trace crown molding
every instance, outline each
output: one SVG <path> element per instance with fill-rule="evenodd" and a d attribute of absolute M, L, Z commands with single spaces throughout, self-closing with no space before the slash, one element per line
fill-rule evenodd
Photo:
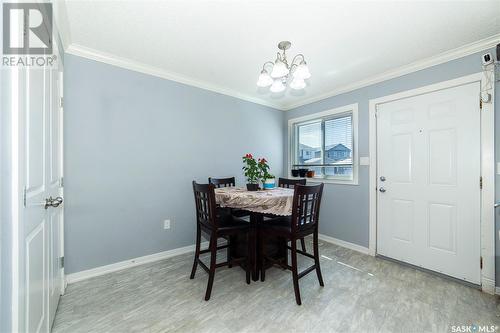
<path fill-rule="evenodd" d="M 388 80 L 408 74 L 431 67 L 467 56 L 493 47 L 500 43 L 500 33 L 484 39 L 429 57 L 409 64 L 371 77 L 336 89 L 323 94 L 302 100 L 296 103 L 289 104 L 281 108 L 285 111 L 287 111 L 325 99 Z"/>
<path fill-rule="evenodd" d="M 158 77 L 172 81 L 206 90 L 265 106 L 278 110 L 284 111 L 283 106 L 276 104 L 257 98 L 240 93 L 236 91 L 198 80 L 176 73 L 168 71 L 136 61 L 83 46 L 75 43 L 71 43 L 66 50 L 67 53 L 100 62 L 119 67 L 149 75 Z"/>
<path fill-rule="evenodd" d="M 500 42 L 500 33 L 484 39 L 429 57 L 389 71 L 384 72 L 366 79 L 352 83 L 325 93 L 298 101 L 299 102 L 288 104 L 280 104 L 274 103 L 206 82 L 198 80 L 173 72 L 168 71 L 136 61 L 127 58 L 121 57 L 83 46 L 75 43 L 70 43 L 66 50 L 67 53 L 145 74 L 154 76 L 210 91 L 233 97 L 250 102 L 266 106 L 278 110 L 287 111 L 328 98 L 398 77 L 464 57 L 471 54 L 493 47 Z"/>

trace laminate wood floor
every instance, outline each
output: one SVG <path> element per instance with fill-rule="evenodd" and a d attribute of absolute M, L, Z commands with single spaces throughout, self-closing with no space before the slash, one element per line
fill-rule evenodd
<path fill-rule="evenodd" d="M 233 332 L 452 332 L 453 326 L 471 325 L 472 332 L 478 332 L 481 325 L 486 325 L 500 332 L 500 308 L 497 297 L 486 294 L 457 282 L 390 261 L 362 254 L 321 241 L 320 249 L 322 269 L 325 287 L 320 287 L 314 271 L 300 280 L 302 306 L 296 306 L 290 272 L 275 267 L 266 271 L 266 281 L 246 284 L 244 271 L 237 267 L 219 269 L 216 273 L 211 299 L 207 302 L 203 300 L 208 275 L 199 267 L 194 281 L 189 279 L 193 255 L 187 254 L 105 275 L 68 285 L 66 293 L 61 299 L 52 332 L 212 332 L 216 333 Z M 301 267 L 306 267 L 311 263 L 307 257 L 300 260 Z M 220 260 L 224 260 L 224 253 L 220 252 Z"/>

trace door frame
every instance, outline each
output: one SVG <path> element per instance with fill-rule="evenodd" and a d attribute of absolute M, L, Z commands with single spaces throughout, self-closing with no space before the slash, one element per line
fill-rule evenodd
<path fill-rule="evenodd" d="M 60 147 L 59 147 L 61 156 L 60 163 L 61 182 L 60 191 L 60 196 L 65 198 L 64 193 L 64 64 L 61 60 L 58 69 L 56 73 L 59 77 L 59 85 L 58 89 L 59 97 L 58 103 L 59 105 L 59 120 L 60 136 L 59 141 Z M 65 207 L 64 203 L 60 209 L 62 210 L 61 215 L 59 235 L 60 257 L 65 258 L 64 237 L 64 232 L 65 228 L 64 221 L 65 215 L 64 213 Z M 64 262 L 59 272 L 61 285 L 59 286 L 61 295 L 64 295 L 67 284 L 66 285 Z M 60 59 L 62 59 L 62 51 L 58 49 Z"/>
<path fill-rule="evenodd" d="M 491 89 L 491 102 L 482 104 L 480 124 L 481 156 L 481 174 L 483 183 L 480 199 L 481 203 L 480 214 L 480 252 L 483 264 L 481 271 L 481 285 L 484 292 L 494 294 L 495 290 L 495 214 L 494 210 L 495 194 L 495 170 L 494 147 L 494 89 Z M 475 82 L 480 82 L 481 88 L 487 86 L 487 82 L 491 82 L 492 71 L 485 71 L 445 81 L 369 100 L 369 154 L 370 158 L 369 179 L 369 253 L 373 256 L 377 255 L 376 251 L 377 237 L 377 119 L 376 115 L 377 105 L 402 99 L 416 96 Z M 479 107 L 479 95 L 478 97 L 478 109 Z"/>

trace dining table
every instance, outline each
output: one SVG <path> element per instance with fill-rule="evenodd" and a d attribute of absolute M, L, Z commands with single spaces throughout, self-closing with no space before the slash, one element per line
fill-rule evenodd
<path fill-rule="evenodd" d="M 249 262 L 251 266 L 252 278 L 254 281 L 258 280 L 261 269 L 261 254 L 258 250 L 262 241 L 261 232 L 259 227 L 272 217 L 285 216 L 291 216 L 294 191 L 293 189 L 277 187 L 277 188 L 254 191 L 249 191 L 245 188 L 235 187 L 223 187 L 215 189 L 216 204 L 220 207 L 247 211 L 249 215 L 250 231 L 247 245 L 247 238 L 235 236 L 230 239 L 229 245 L 231 249 L 230 252 L 236 256 L 248 256 Z M 287 242 L 283 239 L 272 238 L 266 237 L 266 244 L 264 244 L 266 255 L 271 257 L 276 260 L 287 262 Z"/>

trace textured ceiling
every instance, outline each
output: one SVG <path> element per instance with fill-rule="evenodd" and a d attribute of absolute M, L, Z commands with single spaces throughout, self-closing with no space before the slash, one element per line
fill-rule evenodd
<path fill-rule="evenodd" d="M 498 1 L 429 2 L 279 1 L 184 1 L 66 1 L 68 32 L 66 38 L 72 48 L 90 50 L 94 54 L 106 54 L 108 58 L 116 57 L 170 74 L 174 79 L 283 109 L 294 107 L 323 97 L 379 75 L 450 50 L 493 36 L 493 40 L 500 37 L 500 5 Z M 282 40 L 291 40 L 290 57 L 300 52 L 305 55 L 312 75 L 305 90 L 300 93 L 289 90 L 274 96 L 266 89 L 257 89 L 256 82 L 262 63 L 275 58 L 277 43 Z"/>

